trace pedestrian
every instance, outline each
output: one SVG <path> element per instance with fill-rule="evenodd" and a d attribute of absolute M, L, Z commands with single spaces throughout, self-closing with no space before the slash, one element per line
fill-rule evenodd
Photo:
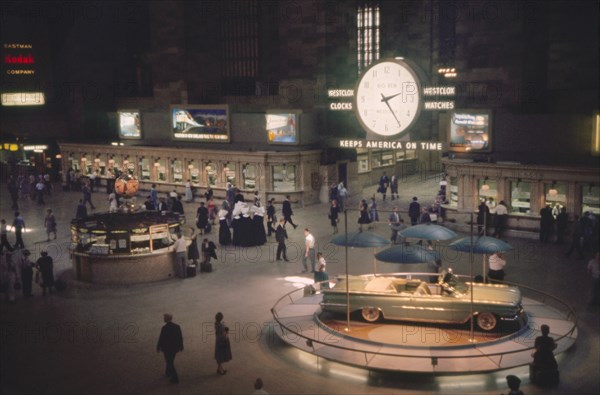
<path fill-rule="evenodd" d="M 20 270 L 16 261 L 16 256 L 17 252 L 10 252 L 6 251 L 0 258 L 4 260 L 3 265 L 6 269 L 5 270 L 5 277 L 2 286 L 6 294 L 9 303 L 14 304 L 16 300 L 16 290 L 21 289 L 20 276 Z"/>
<path fill-rule="evenodd" d="M 418 204 L 418 199 L 416 196 L 412 198 L 412 202 L 409 205 L 409 207 L 408 214 L 411 220 L 411 226 L 418 224 L 419 217 L 421 212 L 421 207 L 419 203 Z"/>
<path fill-rule="evenodd" d="M 373 195 L 370 202 L 369 207 L 369 214 L 371 223 L 379 222 L 379 218 L 376 200 L 375 195 Z"/>
<path fill-rule="evenodd" d="M 495 207 L 494 211 L 495 215 L 494 216 L 494 233 L 493 237 L 501 238 L 503 232 L 506 225 L 506 220 L 508 216 L 508 210 L 506 205 L 503 200 Z"/>
<path fill-rule="evenodd" d="M 87 208 L 83 202 L 83 199 L 80 199 L 76 211 L 76 218 L 79 219 L 87 217 Z"/>
<path fill-rule="evenodd" d="M 176 263 L 178 270 L 178 275 L 181 279 L 186 277 L 187 263 L 186 256 L 187 248 L 185 240 L 182 234 L 178 232 L 177 239 L 173 245 L 173 250 L 176 255 Z"/>
<path fill-rule="evenodd" d="M 214 356 L 216 361 L 218 365 L 217 370 L 217 374 L 225 375 L 227 371 L 223 368 L 222 364 L 231 360 L 232 356 L 230 343 L 228 335 L 229 329 L 228 327 L 224 325 L 223 321 L 224 315 L 219 311 L 215 316 L 215 322 L 214 326 L 215 330 L 215 351 Z"/>
<path fill-rule="evenodd" d="M 274 227 L 273 229 L 273 224 L 277 224 L 277 220 L 275 212 L 275 208 L 273 204 L 274 200 L 274 198 L 272 198 L 267 201 L 267 208 L 266 212 L 267 216 L 267 236 L 271 236 L 275 231 Z"/>
<path fill-rule="evenodd" d="M 338 198 L 339 196 L 338 204 L 339 212 L 343 212 L 345 207 L 346 201 L 347 198 L 349 193 L 347 189 L 345 186 L 343 181 L 339 181 L 341 182 L 338 185 Z"/>
<path fill-rule="evenodd" d="M 563 206 L 558 214 L 556 218 L 556 231 L 557 239 L 555 244 L 563 244 L 566 231 L 568 224 L 568 215 L 565 207 Z"/>
<path fill-rule="evenodd" d="M 398 234 L 398 233 L 400 229 L 400 217 L 398 213 L 398 207 L 394 206 L 391 213 L 388 218 L 388 223 L 390 227 L 391 231 L 391 235 L 390 240 L 393 244 L 397 244 Z"/>
<path fill-rule="evenodd" d="M 214 194 L 214 193 L 211 186 L 209 185 L 204 195 L 207 203 L 213 198 Z"/>
<path fill-rule="evenodd" d="M 427 208 L 423 208 L 422 211 L 420 219 L 420 223 L 423 224 L 428 224 L 432 223 L 430 214 Z"/>
<path fill-rule="evenodd" d="M 315 247 L 315 238 L 310 232 L 309 228 L 305 228 L 304 232 L 305 238 L 305 252 L 303 262 L 303 266 L 304 268 L 303 273 L 307 273 L 308 269 L 307 261 L 310 260 L 311 266 L 311 273 L 315 273 L 316 260 Z"/>
<path fill-rule="evenodd" d="M 192 187 L 190 179 L 189 178 L 185 184 L 185 202 L 187 202 L 188 203 L 193 201 L 193 194 Z"/>
<path fill-rule="evenodd" d="M 158 193 L 156 184 L 152 184 L 150 191 L 150 200 L 151 200 L 154 207 L 157 208 L 158 208 Z"/>
<path fill-rule="evenodd" d="M 551 378 L 557 381 L 558 377 L 549 377 L 548 373 L 557 372 L 558 366 L 553 352 L 557 346 L 553 338 L 549 337 L 550 329 L 548 325 L 544 324 L 540 326 L 541 336 L 536 337 L 534 344 L 533 363 L 532 363 L 530 380 L 535 383 L 544 384 L 548 384 L 547 380 Z"/>
<path fill-rule="evenodd" d="M 519 389 L 520 387 L 521 381 L 517 376 L 513 375 L 510 375 L 506 376 L 506 381 L 510 391 L 507 395 L 524 395 L 524 393 Z"/>
<path fill-rule="evenodd" d="M 390 182 L 391 196 L 391 200 L 394 200 L 399 198 L 398 193 L 398 177 L 397 179 L 396 175 L 392 175 Z"/>
<path fill-rule="evenodd" d="M 169 211 L 168 206 L 164 198 L 161 197 L 160 199 L 159 197 L 157 211 L 160 212 L 165 212 Z"/>
<path fill-rule="evenodd" d="M 549 241 L 550 236 L 554 220 L 552 213 L 552 209 L 550 204 L 546 204 L 545 207 L 540 210 L 540 223 L 539 238 L 540 242 L 545 243 Z"/>
<path fill-rule="evenodd" d="M 39 205 L 43 205 L 45 204 L 44 197 L 44 193 L 45 185 L 42 178 L 41 179 L 41 175 L 37 183 L 36 182 L 35 188 L 37 199 L 38 206 Z"/>
<path fill-rule="evenodd" d="M 253 196 L 253 205 L 257 207 L 260 207 L 260 200 L 259 191 L 257 190 L 255 190 Z"/>
<path fill-rule="evenodd" d="M 95 210 L 95 206 L 93 204 L 91 200 L 91 191 L 89 186 L 89 182 L 84 182 L 83 187 L 82 185 L 83 200 L 82 200 L 84 205 L 86 205 L 86 203 L 89 203 L 92 210 Z"/>
<path fill-rule="evenodd" d="M 385 201 L 386 197 L 387 189 L 389 185 L 389 179 L 385 172 L 383 172 L 383 174 L 380 178 L 379 182 L 379 186 L 377 192 L 381 193 L 382 195 L 382 200 Z"/>
<path fill-rule="evenodd" d="M 228 222 L 229 211 L 225 208 L 221 208 L 218 212 L 219 222 L 219 245 L 227 245 L 231 244 L 232 240 L 231 233 Z M 270 226 L 269 229 L 270 231 Z"/>
<path fill-rule="evenodd" d="M 192 227 L 190 227 L 191 234 L 190 239 L 191 237 L 191 242 L 187 249 L 187 259 L 192 261 L 192 263 L 196 268 L 197 270 L 198 266 L 198 262 L 200 258 L 200 253 L 198 248 L 197 241 L 198 232 Z"/>
<path fill-rule="evenodd" d="M 0 222 L 0 255 L 6 246 L 8 251 L 13 251 L 13 247 L 10 244 L 8 240 L 8 229 L 7 224 L 5 219 L 1 219 Z"/>
<path fill-rule="evenodd" d="M 201 248 L 203 259 L 202 264 L 206 272 L 210 272 L 211 258 L 217 259 L 216 250 L 216 246 L 213 241 L 209 241 L 206 237 L 202 243 Z"/>
<path fill-rule="evenodd" d="M 214 202 L 214 199 L 211 195 L 211 197 L 207 202 L 207 207 L 209 220 L 212 225 L 216 224 L 215 223 L 215 220 L 217 216 L 216 206 Z"/>
<path fill-rule="evenodd" d="M 184 210 L 182 202 L 182 198 L 179 194 L 176 199 L 173 200 L 172 212 L 175 213 L 180 214 L 182 217 L 184 214 Z"/>
<path fill-rule="evenodd" d="M 478 207 L 477 220 L 478 230 L 478 234 L 481 236 L 486 233 L 486 229 L 489 223 L 490 211 L 488 205 L 486 205 L 485 200 L 482 199 Z"/>
<path fill-rule="evenodd" d="M 14 232 L 15 230 L 16 241 L 14 247 L 15 248 L 25 248 L 22 236 L 22 234 L 26 229 L 24 220 L 18 211 L 16 213 L 15 211 L 14 219 L 12 225 Z"/>
<path fill-rule="evenodd" d="M 326 261 L 322 253 L 318 251 L 317 256 L 318 263 L 317 265 L 318 269 L 314 274 L 314 280 L 315 284 L 320 283 L 320 288 L 329 288 L 329 284 L 328 282 L 329 278 L 326 269 Z"/>
<path fill-rule="evenodd" d="M 291 217 L 292 217 L 293 213 L 290 200 L 290 195 L 286 195 L 286 197 L 282 205 L 282 214 L 286 223 L 288 222 L 292 225 L 294 229 L 296 229 L 298 225 L 294 224 Z"/>
<path fill-rule="evenodd" d="M 209 214 L 208 210 L 205 206 L 205 202 L 200 202 L 200 206 L 197 210 L 196 217 L 196 225 L 199 230 L 201 235 L 203 235 L 206 228 L 208 224 L 209 218 Z"/>
<path fill-rule="evenodd" d="M 56 219 L 53 213 L 52 209 L 48 208 L 47 213 L 44 220 L 44 223 L 47 235 L 47 242 L 51 241 L 50 240 L 50 235 L 52 234 L 54 235 L 53 239 L 54 241 L 57 237 L 57 226 Z"/>
<path fill-rule="evenodd" d="M 42 279 L 41 287 L 42 287 L 44 296 L 46 295 L 47 289 L 52 295 L 55 279 L 54 281 L 53 261 L 52 257 L 50 257 L 46 251 L 42 251 L 41 256 L 36 262 L 36 266 L 41 273 Z"/>
<path fill-rule="evenodd" d="M 88 182 L 90 190 L 90 194 L 94 192 L 94 188 L 96 181 L 97 175 L 96 171 L 92 171 L 88 176 L 89 182 Z"/>
<path fill-rule="evenodd" d="M 339 210 L 338 209 L 337 200 L 332 200 L 329 212 L 328 217 L 330 220 L 331 225 L 333 229 L 333 234 L 337 234 L 338 233 L 338 229 L 337 227 Z"/>
<path fill-rule="evenodd" d="M 21 252 L 20 260 L 21 276 L 22 290 L 24 298 L 28 298 L 32 296 L 33 273 L 33 269 L 35 265 L 29 258 L 31 254 L 29 250 L 23 249 Z"/>
<path fill-rule="evenodd" d="M 359 205 L 359 217 L 358 221 L 359 225 L 359 232 L 362 232 L 363 228 L 361 227 L 365 224 L 371 224 L 368 207 L 367 203 L 365 199 L 362 199 Z"/>
<path fill-rule="evenodd" d="M 505 275 L 504 268 L 506 265 L 506 261 L 504 256 L 501 252 L 497 252 L 489 256 L 489 266 L 488 277 L 492 283 L 505 281 L 504 280 Z"/>
<path fill-rule="evenodd" d="M 183 339 L 182 332 L 180 326 L 172 322 L 173 315 L 166 313 L 163 316 L 163 320 L 166 324 L 162 327 L 157 345 L 157 352 L 163 352 L 166 364 L 165 376 L 169 378 L 171 383 L 178 383 L 179 381 L 177 372 L 174 365 L 174 360 L 177 353 L 184 350 Z"/>
<path fill-rule="evenodd" d="M 595 254 L 595 257 L 588 262 L 587 269 L 589 274 L 591 278 L 592 286 L 592 296 L 590 302 L 590 306 L 598 306 L 600 303 L 600 251 Z"/>
<path fill-rule="evenodd" d="M 277 227 L 275 231 L 275 237 L 278 244 L 276 255 L 276 260 L 281 260 L 282 253 L 284 261 L 288 262 L 287 253 L 287 248 L 285 242 L 288 237 L 287 232 L 285 228 L 285 219 L 281 218 Z"/>
<path fill-rule="evenodd" d="M 257 378 L 254 383 L 254 390 L 251 395 L 269 395 L 268 392 L 263 389 L 263 382 L 261 378 Z"/>
<path fill-rule="evenodd" d="M 575 250 L 577 250 L 579 260 L 584 259 L 583 248 L 585 221 L 585 217 L 580 218 L 577 214 L 574 217 L 574 222 L 572 226 L 572 237 L 571 244 L 569 250 L 564 254 L 568 257 Z"/>

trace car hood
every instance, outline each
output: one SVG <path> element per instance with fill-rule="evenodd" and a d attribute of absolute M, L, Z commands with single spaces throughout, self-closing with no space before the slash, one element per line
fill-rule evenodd
<path fill-rule="evenodd" d="M 516 305 L 521 303 L 521 293 L 518 288 L 504 285 L 486 284 L 475 284 L 473 291 L 474 300 L 483 301 L 483 300 L 498 303 Z M 468 290 L 464 295 L 464 298 L 470 299 L 470 294 Z"/>

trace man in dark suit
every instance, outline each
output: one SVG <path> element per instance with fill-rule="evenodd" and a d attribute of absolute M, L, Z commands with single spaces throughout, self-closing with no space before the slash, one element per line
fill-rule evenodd
<path fill-rule="evenodd" d="M 177 352 L 183 351 L 183 341 L 181 329 L 179 325 L 172 323 L 172 314 L 164 313 L 164 319 L 165 325 L 162 327 L 157 346 L 157 352 L 163 352 L 166 363 L 166 371 L 165 375 L 170 378 L 170 383 L 177 383 L 179 382 L 177 373 L 174 366 L 174 360 Z"/>
<path fill-rule="evenodd" d="M 411 225 L 417 225 L 421 211 L 421 207 L 417 200 L 418 200 L 417 197 L 413 197 L 411 204 L 410 202 L 408 213 L 411 220 Z"/>
<path fill-rule="evenodd" d="M 288 237 L 287 232 L 284 227 L 285 223 L 285 219 L 281 218 L 275 232 L 275 237 L 278 244 L 276 255 L 276 260 L 281 260 L 281 255 L 283 252 L 283 258 L 286 262 L 288 261 L 287 256 L 285 241 Z"/>
<path fill-rule="evenodd" d="M 291 217 L 293 213 L 290 201 L 289 202 L 290 197 L 288 194 L 283 202 L 282 209 L 282 213 L 284 217 L 284 224 L 288 222 L 296 229 L 297 225 L 293 223 Z"/>

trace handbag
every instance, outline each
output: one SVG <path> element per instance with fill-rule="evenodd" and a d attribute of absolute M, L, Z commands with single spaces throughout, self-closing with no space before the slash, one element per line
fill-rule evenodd
<path fill-rule="evenodd" d="M 437 221 L 438 217 L 437 218 L 437 214 L 431 213 L 430 214 L 430 220 L 433 222 Z"/>

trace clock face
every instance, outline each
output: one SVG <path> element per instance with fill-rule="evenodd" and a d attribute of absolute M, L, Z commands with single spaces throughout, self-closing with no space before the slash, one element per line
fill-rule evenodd
<path fill-rule="evenodd" d="M 358 120 L 366 131 L 381 136 L 394 136 L 406 133 L 419 116 L 421 104 L 421 89 L 419 80 L 410 66 L 398 59 L 386 59 L 371 65 L 363 74 L 359 80 L 355 89 L 354 108 Z"/>

